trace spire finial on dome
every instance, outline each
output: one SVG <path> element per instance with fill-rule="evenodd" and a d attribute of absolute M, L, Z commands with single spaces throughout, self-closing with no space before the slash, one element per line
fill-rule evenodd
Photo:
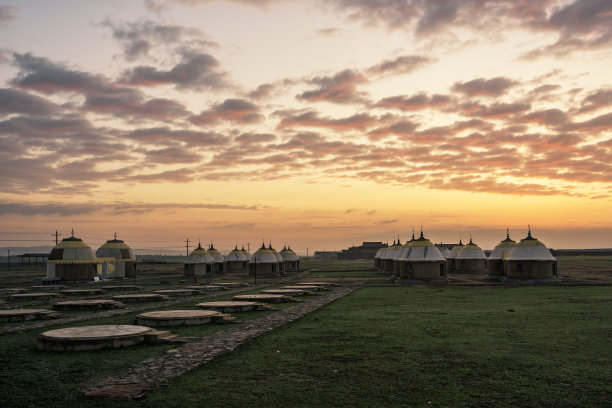
<path fill-rule="evenodd" d="M 262 238 L 262 245 L 261 249 L 266 249 L 265 246 L 265 242 Z"/>
<path fill-rule="evenodd" d="M 423 228 L 421 223 L 420 233 L 420 237 L 423 238 L 424 238 L 423 235 Z"/>
<path fill-rule="evenodd" d="M 74 228 L 72 228 L 71 231 L 71 237 L 75 238 L 74 237 Z"/>
<path fill-rule="evenodd" d="M 473 244 L 472 240 L 472 236 L 470 233 L 470 238 L 469 245 Z"/>
<path fill-rule="evenodd" d="M 412 232 L 412 240 L 414 241 L 415 240 L 414 229 L 413 227 Z"/>
<path fill-rule="evenodd" d="M 462 243 L 462 239 L 460 235 L 460 240 L 458 245 L 460 246 L 464 245 Z"/>
<path fill-rule="evenodd" d="M 117 234 L 115 231 L 114 236 L 115 241 L 117 238 Z"/>
<path fill-rule="evenodd" d="M 528 225 L 528 237 L 531 237 L 531 234 L 530 225 Z"/>
<path fill-rule="evenodd" d="M 511 239 L 509 237 L 509 228 L 507 228 L 507 239 Z"/>

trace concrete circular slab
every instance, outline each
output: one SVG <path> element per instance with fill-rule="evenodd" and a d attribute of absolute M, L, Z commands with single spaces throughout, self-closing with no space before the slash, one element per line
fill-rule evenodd
<path fill-rule="evenodd" d="M 107 290 L 123 290 L 127 291 L 136 290 L 142 290 L 142 286 L 132 285 L 107 285 L 109 286 L 104 286 L 100 289 Z"/>
<path fill-rule="evenodd" d="M 168 296 L 190 296 L 200 294 L 200 290 L 188 289 L 168 289 L 166 290 L 159 290 L 155 291 L 155 293 Z"/>
<path fill-rule="evenodd" d="M 11 295 L 10 300 L 41 300 L 50 299 L 62 296 L 58 293 L 48 292 L 37 292 L 35 293 L 22 293 Z"/>
<path fill-rule="evenodd" d="M 249 311 L 258 310 L 270 310 L 270 307 L 264 303 L 255 302 L 247 301 L 214 301 L 210 302 L 204 302 L 195 305 L 197 309 L 213 310 L 224 313 L 244 312 Z"/>
<path fill-rule="evenodd" d="M 113 299 L 126 303 L 153 302 L 158 301 L 166 301 L 170 299 L 168 296 L 160 294 L 152 293 L 139 293 L 137 294 L 133 294 L 117 295 L 112 297 Z"/>
<path fill-rule="evenodd" d="M 136 324 L 151 327 L 197 325 L 215 322 L 227 322 L 235 319 L 232 316 L 211 310 L 167 310 L 163 311 L 155 311 L 143 313 L 136 316 Z"/>
<path fill-rule="evenodd" d="M 268 289 L 266 290 L 262 290 L 261 293 L 264 294 L 274 294 L 290 296 L 301 296 L 311 294 L 311 293 L 305 290 L 297 289 Z"/>
<path fill-rule="evenodd" d="M 299 285 L 318 286 L 326 287 L 333 286 L 338 286 L 334 283 L 330 282 L 297 282 L 294 284 Z"/>
<path fill-rule="evenodd" d="M 226 287 L 214 285 L 194 285 L 192 286 L 186 286 L 185 289 L 194 290 L 200 292 L 219 291 L 228 289 Z"/>
<path fill-rule="evenodd" d="M 57 318 L 63 316 L 60 313 L 45 309 L 21 309 L 0 310 L 0 322 L 5 322 L 22 321 L 31 320 L 48 319 Z"/>
<path fill-rule="evenodd" d="M 97 326 L 86 326 L 66 328 L 47 331 L 37 336 L 37 348 L 41 350 L 58 351 L 76 351 L 97 350 L 107 348 L 117 348 L 142 343 L 145 339 L 145 335 L 155 333 L 155 330 L 149 327 L 133 325 L 99 325 Z"/>
<path fill-rule="evenodd" d="M 238 282 L 213 282 L 212 285 L 215 286 L 222 286 L 228 288 L 232 288 L 245 287 L 250 285 L 248 283 Z"/>
<path fill-rule="evenodd" d="M 111 309 L 122 308 L 126 306 L 124 304 L 116 300 L 101 299 L 99 300 L 80 300 L 64 301 L 58 302 L 53 305 L 53 309 L 58 310 L 84 310 L 107 309 Z"/>
<path fill-rule="evenodd" d="M 0 289 L 0 294 L 13 294 L 26 293 L 30 292 L 30 290 L 25 288 L 4 288 Z"/>
<path fill-rule="evenodd" d="M 290 285 L 288 286 L 284 286 L 279 289 L 294 289 L 312 291 L 317 291 L 324 290 L 326 289 L 322 286 L 306 285 Z"/>
<path fill-rule="evenodd" d="M 66 286 L 64 285 L 34 285 L 36 286 L 32 286 L 32 290 L 39 291 L 58 291 L 66 288 Z"/>
<path fill-rule="evenodd" d="M 258 301 L 268 303 L 275 303 L 296 301 L 290 297 L 285 295 L 273 294 L 248 294 L 246 295 L 238 295 L 233 297 L 232 300 L 237 301 Z"/>
<path fill-rule="evenodd" d="M 97 295 L 107 293 L 102 289 L 68 289 L 60 291 L 61 294 L 69 296 L 80 296 Z"/>

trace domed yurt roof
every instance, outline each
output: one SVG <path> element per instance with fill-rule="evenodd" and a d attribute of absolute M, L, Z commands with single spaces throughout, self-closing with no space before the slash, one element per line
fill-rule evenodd
<path fill-rule="evenodd" d="M 477 245 L 472 242 L 471 236 L 469 243 L 464 246 L 458 253 L 456 257 L 458 259 L 486 259 L 486 255 L 485 255 L 483 250 Z"/>
<path fill-rule="evenodd" d="M 225 257 L 225 261 L 228 262 L 243 262 L 247 260 L 246 256 L 243 250 L 239 250 L 236 245 L 234 250 L 233 250 Z"/>
<path fill-rule="evenodd" d="M 185 262 L 185 264 L 213 264 L 214 260 L 207 250 L 201 247 L 199 242 L 198 248 L 194 249 Z"/>
<path fill-rule="evenodd" d="M 264 243 L 262 243 L 262 247 L 257 250 L 251 257 L 251 262 L 262 263 L 276 263 L 283 262 L 278 260 L 277 255 L 280 256 L 276 251 L 272 249 L 270 244 L 270 248 L 266 248 Z"/>
<path fill-rule="evenodd" d="M 442 262 L 446 260 L 442 255 L 439 250 L 429 239 L 425 238 L 422 231 L 420 237 L 410 243 L 410 249 L 406 257 L 401 259 L 404 261 L 413 262 Z"/>
<path fill-rule="evenodd" d="M 464 247 L 464 245 L 462 244 L 461 237 L 460 240 L 458 244 L 451 248 L 449 257 L 454 258 L 456 258 L 458 254 Z"/>
<path fill-rule="evenodd" d="M 117 235 L 115 232 L 113 240 L 109 240 L 99 248 L 96 252 L 96 256 L 100 258 L 114 258 L 118 261 L 128 262 L 136 262 L 135 254 L 131 248 L 121 240 L 117 240 Z"/>
<path fill-rule="evenodd" d="M 276 258 L 278 262 L 284 262 L 282 257 L 271 245 L 271 241 L 269 244 L 268 250 L 274 251 L 273 252 L 273 253 Z"/>
<path fill-rule="evenodd" d="M 531 235 L 530 227 L 528 230 L 528 236 L 520 241 L 514 248 L 506 259 L 509 261 L 554 261 L 556 260 L 545 245 L 537 239 L 533 238 Z"/>
<path fill-rule="evenodd" d="M 222 254 L 216 249 L 215 249 L 213 244 L 211 243 L 208 250 L 208 254 L 213 258 L 214 262 L 218 263 L 222 263 L 224 262 L 224 258 Z"/>
<path fill-rule="evenodd" d="M 415 241 L 415 236 L 413 231 L 411 240 L 407 241 L 404 245 L 401 246 L 395 255 L 394 259 L 398 260 L 401 259 L 406 258 L 410 250 L 410 244 Z"/>
<path fill-rule="evenodd" d="M 387 250 L 383 256 L 382 259 L 394 259 L 396 258 L 396 254 L 400 251 L 401 247 L 401 243 L 398 241 L 397 243 L 394 238 L 393 245 L 387 248 Z"/>
<path fill-rule="evenodd" d="M 441 253 L 445 258 L 447 258 L 451 257 L 451 250 L 444 246 L 437 246 Z"/>
<path fill-rule="evenodd" d="M 74 229 L 71 232 L 71 237 L 63 239 L 59 244 L 54 247 L 49 255 L 48 260 L 53 263 L 96 263 L 97 259 L 91 248 L 80 239 L 74 236 Z"/>
<path fill-rule="evenodd" d="M 498 244 L 496 246 L 490 254 L 488 259 L 493 260 L 499 260 L 507 258 L 513 249 L 517 245 L 514 240 L 510 239 L 509 234 L 509 230 L 507 230 L 507 235 L 505 240 L 503 240 Z"/>
<path fill-rule="evenodd" d="M 384 253 L 386 251 L 387 247 L 380 247 L 377 251 L 375 255 L 374 254 L 374 259 L 380 259 Z"/>
<path fill-rule="evenodd" d="M 284 246 L 280 253 L 281 256 L 284 261 L 296 261 L 300 260 L 296 253 L 292 250 L 291 251 L 290 245 L 288 248 Z"/>

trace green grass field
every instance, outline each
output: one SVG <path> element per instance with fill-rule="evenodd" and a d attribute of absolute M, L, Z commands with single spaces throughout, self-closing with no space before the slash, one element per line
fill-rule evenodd
<path fill-rule="evenodd" d="M 163 352 L 172 346 L 136 346 L 124 349 L 76 353 L 49 353 L 33 349 L 36 331 L 0 336 L 0 381 L 3 385 L 0 406 L 13 407 L 39 405 L 49 407 L 101 406 L 106 407 L 210 407 L 345 406 L 546 407 L 609 407 L 612 400 L 612 350 L 608 344 L 612 333 L 612 290 L 608 287 L 435 288 L 398 287 L 394 288 L 363 288 L 286 326 L 254 340 L 231 353 L 169 382 L 167 386 L 148 392 L 143 401 L 89 400 L 78 394 L 84 385 L 126 368 L 129 364 Z M 184 335 L 206 335 L 218 328 L 184 330 Z M 88 324 L 126 322 L 131 318 L 124 316 Z"/>

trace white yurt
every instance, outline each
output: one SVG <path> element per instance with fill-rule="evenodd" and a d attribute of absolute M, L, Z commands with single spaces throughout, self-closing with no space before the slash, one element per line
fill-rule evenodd
<path fill-rule="evenodd" d="M 283 273 L 283 262 L 278 253 L 272 248 L 271 243 L 268 249 L 262 242 L 262 247 L 257 250 L 251 257 L 249 264 L 249 275 L 269 275 L 278 276 Z"/>
<path fill-rule="evenodd" d="M 547 247 L 537 239 L 532 237 L 530 228 L 529 226 L 527 237 L 523 239 L 514 247 L 509 255 L 505 260 L 505 275 L 510 278 L 519 279 L 557 279 L 557 260 L 552 255 Z"/>
<path fill-rule="evenodd" d="M 102 270 L 101 277 L 106 278 L 134 278 L 136 275 L 136 258 L 133 250 L 122 240 L 117 240 L 117 233 L 114 234 L 114 239 L 106 241 L 96 252 L 96 256 L 99 260 L 106 259 L 112 259 L 114 264 L 114 269 L 112 272 L 108 266 L 111 263 L 102 263 Z"/>
<path fill-rule="evenodd" d="M 80 239 L 74 236 L 74 230 L 71 230 L 71 237 L 64 239 L 53 248 L 49 255 L 47 265 L 47 278 L 59 278 L 65 281 L 78 281 L 91 280 L 98 275 L 97 265 L 98 261 L 92 249 Z"/>
<path fill-rule="evenodd" d="M 486 272 L 487 266 L 487 258 L 483 250 L 473 242 L 471 236 L 469 242 L 457 254 L 455 260 L 454 271 L 457 273 L 482 273 Z"/>
<path fill-rule="evenodd" d="M 236 245 L 234 249 L 225 257 L 225 271 L 231 273 L 235 273 L 248 272 L 248 265 L 249 259 L 243 248 L 239 250 Z"/>
<path fill-rule="evenodd" d="M 292 250 L 290 246 L 288 247 L 284 246 L 282 250 L 279 253 L 284 263 L 284 272 L 299 272 L 299 258 L 296 253 Z"/>
<path fill-rule="evenodd" d="M 438 248 L 428 239 L 423 236 L 422 230 L 420 237 L 410 243 L 405 255 L 398 259 L 398 263 L 406 265 L 400 268 L 400 279 L 433 280 L 446 279 L 446 260 L 442 255 Z"/>
<path fill-rule="evenodd" d="M 509 237 L 509 230 L 507 230 L 507 234 L 505 239 L 499 242 L 495 247 L 489 256 L 487 260 L 487 268 L 489 277 L 493 278 L 505 275 L 504 274 L 505 260 L 516 246 L 516 242 Z"/>
<path fill-rule="evenodd" d="M 199 242 L 198 248 L 194 249 L 187 259 L 184 264 L 184 274 L 188 276 L 205 276 L 214 274 L 216 270 L 214 260 L 207 250 L 201 247 Z"/>

